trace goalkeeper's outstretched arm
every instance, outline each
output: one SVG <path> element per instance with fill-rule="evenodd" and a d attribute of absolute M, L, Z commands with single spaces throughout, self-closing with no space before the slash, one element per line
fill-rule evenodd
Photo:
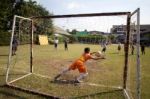
<path fill-rule="evenodd" d="M 90 54 L 92 55 L 98 53 L 96 52 L 91 52 Z"/>
<path fill-rule="evenodd" d="M 94 60 L 105 59 L 105 57 L 104 56 L 96 57 L 92 56 L 91 60 L 92 59 Z"/>

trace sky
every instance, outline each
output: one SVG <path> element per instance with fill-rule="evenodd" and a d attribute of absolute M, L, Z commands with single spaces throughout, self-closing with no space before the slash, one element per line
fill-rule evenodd
<path fill-rule="evenodd" d="M 49 11 L 55 15 L 73 14 L 86 13 L 93 13 L 110 12 L 132 12 L 138 8 L 140 8 L 140 23 L 143 24 L 150 24 L 150 4 L 150 0 L 33 0 L 38 2 L 37 3 L 41 5 Z M 54 20 L 57 26 L 58 25 L 59 25 L 64 28 L 69 28 L 71 29 L 76 28 L 82 30 L 86 29 L 88 30 L 92 30 L 109 31 L 112 25 L 116 24 L 120 25 L 122 24 L 126 24 L 126 17 L 122 16 L 118 16 L 120 17 L 110 17 L 92 18 L 88 18 L 64 19 L 63 21 L 61 20 Z"/>

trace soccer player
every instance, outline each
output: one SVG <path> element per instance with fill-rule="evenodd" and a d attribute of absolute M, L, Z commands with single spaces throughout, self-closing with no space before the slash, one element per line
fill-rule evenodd
<path fill-rule="evenodd" d="M 119 41 L 118 48 L 118 54 L 121 50 L 121 43 Z"/>
<path fill-rule="evenodd" d="M 55 37 L 54 42 L 54 48 L 57 49 L 58 43 L 59 41 L 57 37 Z"/>
<path fill-rule="evenodd" d="M 100 59 L 104 59 L 105 58 L 101 56 L 99 57 L 95 57 L 91 55 L 98 53 L 96 52 L 90 53 L 90 47 L 89 49 L 88 47 L 84 49 L 84 53 L 82 54 L 80 58 L 73 62 L 68 68 L 64 70 L 54 78 L 54 80 L 58 80 L 59 77 L 64 74 L 68 72 L 69 71 L 73 70 L 78 69 L 78 70 L 80 74 L 75 80 L 75 83 L 80 83 L 81 81 L 80 80 L 85 78 L 88 74 L 86 67 L 84 63 L 88 60 L 91 59 L 96 60 Z"/>
<path fill-rule="evenodd" d="M 141 49 L 142 55 L 145 54 L 145 45 L 143 44 L 141 44 Z"/>
<path fill-rule="evenodd" d="M 131 53 L 133 56 L 134 52 L 134 45 L 132 43 L 131 48 Z"/>
<path fill-rule="evenodd" d="M 104 44 L 103 47 L 102 52 L 105 53 L 106 49 L 106 44 Z"/>
<path fill-rule="evenodd" d="M 65 50 L 68 50 L 68 42 L 66 38 L 64 41 L 64 46 Z"/>

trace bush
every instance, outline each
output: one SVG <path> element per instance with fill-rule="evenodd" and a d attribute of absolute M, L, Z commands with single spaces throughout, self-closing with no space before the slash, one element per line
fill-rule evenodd
<path fill-rule="evenodd" d="M 30 44 L 30 38 L 31 38 L 29 34 L 20 34 L 19 44 L 23 45 L 24 44 Z"/>
<path fill-rule="evenodd" d="M 0 31 L 0 46 L 5 46 L 10 44 L 11 37 L 11 33 L 10 32 L 6 32 Z"/>
<path fill-rule="evenodd" d="M 10 45 L 11 36 L 11 32 L 0 32 L 0 46 L 6 46 Z M 30 42 L 30 35 L 28 34 L 20 34 L 20 37 L 18 37 L 19 43 L 19 44 L 23 45 L 24 44 L 29 44 Z"/>

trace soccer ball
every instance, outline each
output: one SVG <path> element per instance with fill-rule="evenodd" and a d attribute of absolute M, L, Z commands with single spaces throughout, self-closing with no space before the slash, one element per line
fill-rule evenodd
<path fill-rule="evenodd" d="M 102 56 L 102 53 L 103 52 L 99 51 L 95 53 L 95 56 L 100 57 Z"/>

